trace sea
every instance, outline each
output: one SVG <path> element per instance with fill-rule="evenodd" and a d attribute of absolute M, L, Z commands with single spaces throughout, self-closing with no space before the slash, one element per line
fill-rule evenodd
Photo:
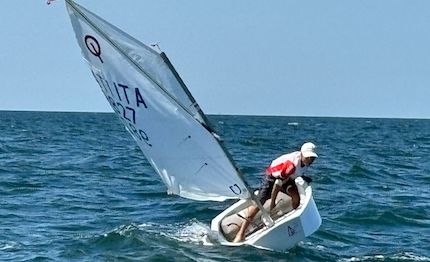
<path fill-rule="evenodd" d="M 316 143 L 319 156 L 309 170 L 316 204 L 323 220 L 320 229 L 286 253 L 262 250 L 249 246 L 225 247 L 210 237 L 210 220 L 234 202 L 198 202 L 167 194 L 166 188 L 114 113 L 0 112 L 0 261 L 345 261 L 430 261 L 430 120 L 410 119 L 345 118 L 258 116 L 210 115 L 209 120 L 219 135 L 224 139 L 226 147 L 252 187 L 257 188 L 267 166 L 278 156 L 298 149 L 304 141 Z"/>

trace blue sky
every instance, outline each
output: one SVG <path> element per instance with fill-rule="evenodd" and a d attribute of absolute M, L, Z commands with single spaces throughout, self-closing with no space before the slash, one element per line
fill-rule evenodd
<path fill-rule="evenodd" d="M 199 0 L 159 0 L 155 1 L 137 0 L 77 0 L 77 2 L 147 44 L 158 42 L 166 53 L 205 112 L 209 114 L 238 114 L 263 115 L 421 118 L 430 118 L 430 107 L 427 102 L 430 95 L 430 1 L 398 1 L 394 0 L 360 1 L 329 0 L 325 1 L 299 1 L 277 0 L 270 1 L 232 0 L 203 1 Z M 0 10 L 1 23 L 0 60 L 1 83 L 0 110 L 24 110 L 112 112 L 82 58 L 63 1 L 58 0 L 48 7 L 43 0 L 26 1 L 3 1 Z"/>

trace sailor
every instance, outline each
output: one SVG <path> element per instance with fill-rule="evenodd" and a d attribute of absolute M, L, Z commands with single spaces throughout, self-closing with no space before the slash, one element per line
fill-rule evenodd
<path fill-rule="evenodd" d="M 318 156 L 315 152 L 316 147 L 311 141 L 303 144 L 300 151 L 296 151 L 288 154 L 285 154 L 273 160 L 270 166 L 266 170 L 266 174 L 263 179 L 262 183 L 260 187 L 257 199 L 261 202 L 262 206 L 269 199 L 271 199 L 270 206 L 271 211 L 275 205 L 275 201 L 278 193 L 282 191 L 288 194 L 292 199 L 292 205 L 294 209 L 298 207 L 300 202 L 300 197 L 296 186 L 294 180 L 300 176 L 308 183 L 312 180 L 308 177 L 304 176 L 305 171 L 314 161 Z M 253 205 L 249 207 L 248 213 L 248 217 L 242 224 L 233 242 L 237 243 L 243 241 L 247 227 L 248 227 L 258 210 L 257 206 Z"/>

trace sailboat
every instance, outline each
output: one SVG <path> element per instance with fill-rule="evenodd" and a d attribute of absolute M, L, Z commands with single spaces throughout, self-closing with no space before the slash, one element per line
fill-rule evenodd
<path fill-rule="evenodd" d="M 312 196 L 312 188 L 300 178 L 296 180 L 301 196 L 301 202 L 298 208 L 291 211 L 289 196 L 280 194 L 278 202 L 287 204 L 280 204 L 276 214 L 271 214 L 256 200 L 256 196 L 233 161 L 218 134 L 213 130 L 207 118 L 171 63 L 167 55 L 142 43 L 103 19 L 71 0 L 65 0 L 73 28 L 84 59 L 90 67 L 91 72 L 113 110 L 137 144 L 155 171 L 161 178 L 167 188 L 167 193 L 198 201 L 224 201 L 228 199 L 240 200 L 212 220 L 211 229 L 217 236 L 221 244 L 230 246 L 251 245 L 259 248 L 282 251 L 287 250 L 317 230 L 321 223 L 321 218 Z M 250 228 L 245 240 L 240 243 L 233 243 L 230 238 L 235 231 L 235 225 L 239 225 L 246 214 L 247 207 L 254 203 L 259 206 L 261 213 Z"/>

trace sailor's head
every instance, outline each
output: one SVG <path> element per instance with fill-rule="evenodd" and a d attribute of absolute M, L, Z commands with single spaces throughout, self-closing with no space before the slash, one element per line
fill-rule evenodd
<path fill-rule="evenodd" d="M 315 144 L 314 144 L 310 142 L 307 142 L 303 144 L 301 148 L 302 161 L 305 166 L 308 166 L 312 164 L 313 162 L 318 156 L 315 152 L 316 147 Z"/>

